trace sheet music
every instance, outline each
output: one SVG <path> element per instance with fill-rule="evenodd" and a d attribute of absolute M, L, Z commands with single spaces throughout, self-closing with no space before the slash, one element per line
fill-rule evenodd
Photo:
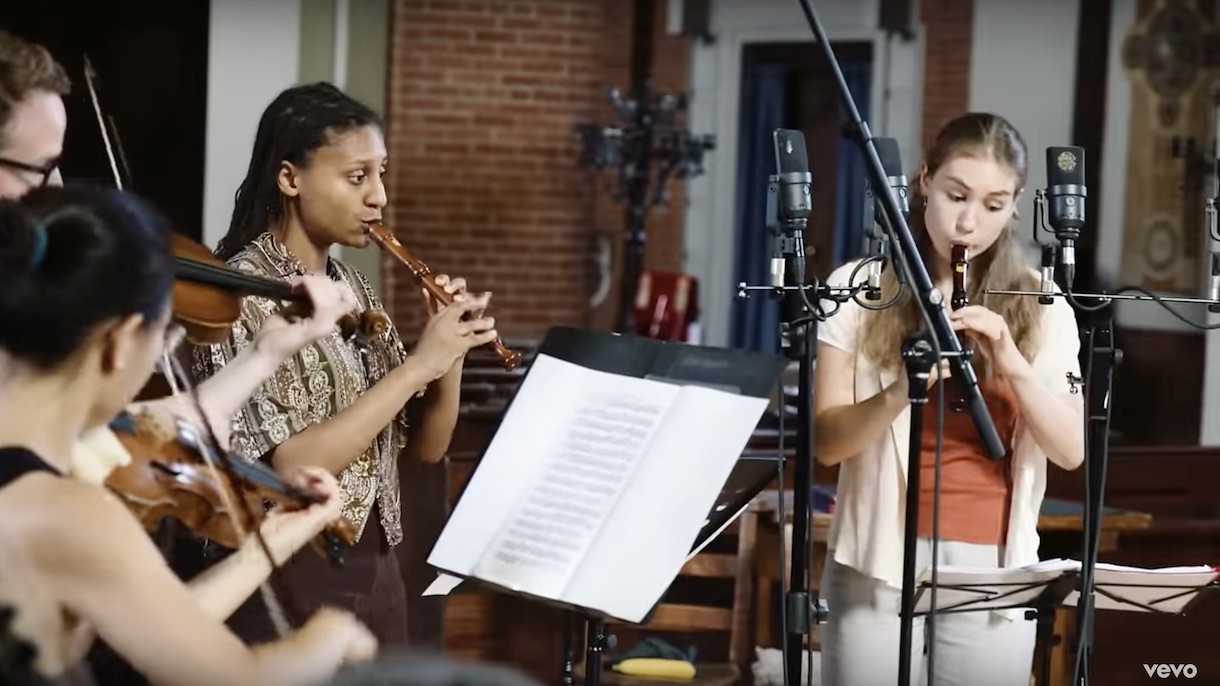
<path fill-rule="evenodd" d="M 1114 610 L 1140 612 L 1158 612 L 1179 613 L 1197 596 L 1196 589 L 1200 589 L 1216 580 L 1219 573 L 1211 566 L 1184 566 L 1149 569 L 1102 563 L 1098 563 L 1095 569 L 1094 590 L 1094 607 L 1099 610 Z M 1064 605 L 1077 606 L 1081 595 L 1074 590 L 1064 601 Z"/>
<path fill-rule="evenodd" d="M 425 597 L 430 596 L 447 595 L 464 581 L 462 578 L 447 574 L 441 573 L 437 577 L 425 590 L 421 595 Z"/>
<path fill-rule="evenodd" d="M 565 600 L 583 607 L 602 608 L 614 617 L 632 622 L 642 621 L 676 578 L 760 418 L 766 407 L 767 398 L 743 396 L 711 388 L 684 385 L 665 419 L 633 481 L 567 590 Z"/>
<path fill-rule="evenodd" d="M 541 469 L 474 570 L 477 576 L 511 588 L 547 595 L 560 595 L 635 473 L 679 388 L 609 375 L 580 384 L 586 392 L 566 407 L 566 417 L 550 438 L 546 457 Z"/>
<path fill-rule="evenodd" d="M 1147 569 L 1099 562 L 1095 567 L 1094 600 L 1096 609 L 1148 612 L 1154 611 L 1174 613 L 1181 612 L 1196 596 L 1198 591 L 1220 577 L 1220 571 L 1209 565 L 1168 567 Z M 937 606 L 941 609 L 968 602 L 971 609 L 1018 605 L 1031 606 L 1045 588 L 1041 585 L 1065 573 L 1079 573 L 1083 566 L 1079 560 L 1056 558 L 1017 568 L 1000 569 L 945 566 L 939 566 Z M 925 571 L 920 580 L 920 596 L 916 605 L 917 612 L 927 612 L 930 608 L 930 571 Z M 1063 606 L 1077 606 L 1080 596 L 1079 590 L 1073 590 L 1064 599 Z M 1035 588 L 1002 598 L 1002 593 L 1038 583 Z M 951 586 L 970 586 L 966 589 L 945 588 Z"/>
<path fill-rule="evenodd" d="M 979 610 L 1018 607 L 1032 607 L 1045 590 L 1045 585 L 1066 573 L 1078 570 L 1081 563 L 1071 560 L 1051 560 L 1020 568 L 989 568 L 943 565 L 938 566 L 936 611 L 959 610 Z M 916 613 L 926 613 L 932 610 L 930 586 L 932 582 L 931 573 L 930 569 L 924 571 L 919 581 L 918 597 L 915 607 Z"/>
<path fill-rule="evenodd" d="M 610 483 L 626 484 L 663 413 L 680 391 L 678 386 L 595 371 L 546 355 L 538 355 L 428 559 L 429 564 L 454 575 L 477 576 L 509 588 L 548 598 L 559 598 L 579 560 L 620 494 Z M 545 545 L 534 542 L 527 558 L 514 549 L 526 535 L 537 535 L 542 513 L 563 512 L 563 518 L 549 518 L 543 523 L 561 528 L 544 532 Z M 571 456 L 588 455 L 600 466 L 616 468 L 617 472 L 571 467 Z M 631 437 L 620 446 L 609 446 L 604 437 L 613 435 L 616 427 Z M 598 418 L 597 410 L 607 408 L 610 400 L 618 402 L 617 419 Z M 581 533 L 571 541 L 555 535 L 564 528 Z M 566 484 L 577 484 L 594 492 L 578 492 Z M 575 429 L 577 419 L 596 426 Z M 528 566 L 541 559 L 550 561 L 546 567 Z"/>

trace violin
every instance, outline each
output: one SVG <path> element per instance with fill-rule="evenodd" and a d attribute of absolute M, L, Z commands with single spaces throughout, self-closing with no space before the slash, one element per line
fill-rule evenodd
<path fill-rule="evenodd" d="M 188 341 L 197 345 L 219 344 L 229 337 L 232 325 L 240 318 L 242 297 L 259 296 L 291 303 L 280 312 L 286 317 L 308 316 L 311 306 L 307 293 L 284 282 L 245 273 L 227 266 L 205 246 L 175 232 L 173 239 L 176 275 L 172 298 L 172 316 L 183 328 Z M 365 311 L 357 315 L 349 313 L 337 323 L 344 338 L 364 343 L 386 331 L 390 325 L 390 318 L 382 311 Z"/>
<path fill-rule="evenodd" d="M 293 486 L 270 468 L 235 458 L 222 449 L 187 375 L 176 358 L 167 349 L 165 375 L 173 395 L 184 393 L 205 426 L 202 436 L 180 419 L 175 434 L 164 435 L 153 418 L 122 413 L 107 427 L 131 457 L 131 462 L 108 473 L 103 484 L 120 498 L 148 530 L 155 529 L 164 517 L 176 518 L 196 534 L 234 548 L 241 546 L 244 532 L 251 532 L 270 558 L 273 569 L 279 569 L 258 526 L 266 516 L 263 499 L 294 508 L 304 508 L 318 501 L 318 494 Z M 259 295 L 289 302 L 286 317 L 309 306 L 308 294 L 280 281 L 259 278 L 228 267 L 205 247 L 177 233 L 172 241 L 176 270 L 172 309 L 188 340 L 200 345 L 225 341 L 240 315 L 241 297 Z M 118 159 L 127 160 L 120 149 L 117 159 L 97 96 L 96 75 L 86 55 L 84 62 L 85 78 L 117 189 L 125 188 L 118 167 Z M 342 519 L 322 533 L 326 553 L 334 563 L 342 564 L 341 552 L 356 539 L 350 522 Z M 389 319 L 381 312 L 341 322 L 341 330 L 373 332 Z M 284 614 L 278 600 L 274 599 L 273 620 Z M 288 632 L 277 620 L 277 632 Z"/>
<path fill-rule="evenodd" d="M 166 431 L 147 411 L 135 414 L 125 411 L 109 423 L 109 429 L 132 459 L 129 463 L 111 471 L 103 484 L 122 500 L 151 534 L 166 517 L 178 520 L 194 533 L 231 549 L 240 548 L 248 532 L 256 530 L 265 514 L 265 501 L 294 509 L 304 508 L 319 502 L 319 495 L 285 482 L 277 473 L 261 464 L 224 456 L 224 469 L 214 469 L 203 448 L 200 436 L 189 423 L 179 420 L 173 432 Z M 351 521 L 343 518 L 326 528 L 313 547 L 336 564 L 342 564 L 345 547 L 354 544 L 356 533 Z"/>
<path fill-rule="evenodd" d="M 444 305 L 450 305 L 454 296 L 436 283 L 436 276 L 427 265 L 416 257 L 404 246 L 399 242 L 393 232 L 378 222 L 370 222 L 364 225 L 366 233 L 374 243 L 406 266 L 418 284 L 424 287 L 433 298 Z M 487 344 L 501 360 L 502 367 L 507 371 L 515 370 L 521 361 L 521 354 L 506 347 L 499 337 Z"/>

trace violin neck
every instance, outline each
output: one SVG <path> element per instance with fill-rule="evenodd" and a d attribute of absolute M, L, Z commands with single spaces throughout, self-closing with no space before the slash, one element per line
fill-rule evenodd
<path fill-rule="evenodd" d="M 179 256 L 176 260 L 176 273 L 178 278 L 251 295 L 283 300 L 296 300 L 300 297 L 293 290 L 291 286 L 283 282 L 257 276 Z"/>

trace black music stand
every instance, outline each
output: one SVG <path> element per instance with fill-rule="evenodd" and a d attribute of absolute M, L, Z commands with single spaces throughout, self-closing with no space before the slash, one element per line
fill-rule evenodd
<path fill-rule="evenodd" d="M 1042 652 L 1039 661 L 1039 686 L 1049 685 L 1055 610 L 1067 605 L 1067 600 L 1079 587 L 1079 570 L 1073 566 L 1036 571 L 1021 569 L 1009 570 L 1014 574 L 1026 573 L 1037 578 L 1007 582 L 949 583 L 937 583 L 935 614 L 1024 609 L 1026 619 L 1036 620 L 1036 631 Z M 914 609 L 914 615 L 921 616 L 932 614 L 930 569 L 917 586 Z M 939 596 L 948 590 L 952 600 L 943 603 Z M 997 569 L 994 574 L 1005 574 L 1006 570 Z M 958 576 L 949 571 L 950 578 Z M 938 576 L 947 572 L 938 570 Z"/>
<path fill-rule="evenodd" d="M 712 396 L 685 387 L 704 387 L 755 401 L 768 400 L 788 361 L 778 356 L 732 349 L 707 347 L 569 327 L 550 328 L 522 381 L 511 398 L 502 421 L 464 490 L 428 561 L 444 574 L 470 580 L 502 593 L 557 607 L 584 618 L 587 632 L 585 684 L 598 684 L 606 642 L 605 623 L 612 613 L 572 600 L 581 593 L 569 589 L 571 581 L 563 581 L 561 592 L 544 594 L 526 589 L 544 587 L 531 576 L 534 572 L 533 559 L 529 572 L 519 571 L 512 582 L 483 578 L 494 574 L 480 572 L 475 560 L 493 559 L 501 569 L 518 563 L 503 561 L 509 557 L 530 558 L 533 552 L 520 552 L 535 544 L 534 539 L 515 540 L 504 535 L 500 519 L 506 515 L 484 509 L 487 503 L 498 498 L 518 509 L 531 485 L 523 486 L 521 495 L 504 498 L 496 492 L 503 486 L 496 476 L 507 472 L 506 451 L 525 436 L 549 429 L 545 416 L 523 414 L 538 409 L 564 414 L 563 400 L 539 409 L 537 402 L 544 388 L 563 390 L 574 388 L 565 375 L 562 386 L 530 385 L 543 366 L 582 372 L 573 378 L 587 378 L 589 370 L 619 377 L 671 384 L 684 389 L 679 393 Z M 682 543 L 687 555 L 724 528 L 745 504 L 717 511 L 720 498 L 747 503 L 774 477 L 775 461 L 753 461 L 744 484 L 731 478 L 741 464 L 740 455 L 759 417 L 755 416 L 746 431 L 730 435 L 737 445 L 724 444 L 719 425 L 693 425 L 689 408 L 679 412 L 680 401 L 669 412 L 677 412 L 683 421 L 666 434 L 672 443 L 676 432 L 705 444 L 673 459 L 703 459 L 702 483 L 685 481 L 681 498 L 700 500 L 716 516 L 705 516 L 700 528 L 691 532 L 693 543 Z M 607 559 L 609 554 L 596 548 L 604 531 L 615 527 L 620 534 L 624 526 L 616 525 L 614 504 L 600 527 L 567 579 L 577 579 L 578 569 L 603 569 L 590 560 L 600 555 Z M 643 560 L 651 559 L 641 546 L 654 543 L 655 535 L 615 539 L 615 551 L 630 548 L 622 557 Z M 655 504 L 659 480 L 629 483 L 618 498 L 629 496 L 636 486 L 653 489 L 645 503 Z M 697 493 L 715 473 L 710 466 L 724 470 L 717 492 L 704 499 Z M 654 595 L 649 589 L 650 608 L 641 620 L 633 613 L 631 621 L 646 621 L 673 579 L 669 577 Z M 667 503 L 673 518 L 690 517 L 692 513 L 681 504 Z M 646 465 L 660 459 L 650 446 L 640 463 Z M 632 585 L 632 603 L 640 603 L 643 591 Z M 737 462 L 725 466 L 725 451 L 730 451 Z M 565 679 L 571 680 L 571 660 L 565 660 Z M 577 584 L 586 590 L 595 585 L 583 577 Z M 538 384 L 559 384 L 554 375 L 547 380 L 538 378 Z M 487 521 L 497 522 L 489 527 L 501 533 L 489 535 Z M 486 536 L 486 544 L 471 539 L 476 536 Z M 765 413 L 765 404 L 758 408 L 758 415 Z M 733 419 L 753 416 L 734 414 Z M 495 557 L 490 554 L 493 548 L 500 551 Z M 550 572 L 538 572 L 540 579 Z"/>

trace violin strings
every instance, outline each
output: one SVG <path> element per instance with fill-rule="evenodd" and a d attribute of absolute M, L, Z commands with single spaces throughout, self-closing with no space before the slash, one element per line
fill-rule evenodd
<path fill-rule="evenodd" d="M 182 386 L 189 385 L 185 371 L 173 353 L 177 346 L 172 347 L 167 346 L 162 352 L 162 363 L 168 367 L 169 372 L 165 376 L 173 394 L 180 397 L 185 395 L 191 400 L 195 411 L 211 436 L 215 436 L 196 394 L 183 391 Z M 292 630 L 282 603 L 266 581 L 259 584 L 259 590 L 273 625 L 280 638 L 286 637 Z M 229 499 L 229 491 L 222 487 L 219 492 L 228 516 L 233 523 L 239 537 L 244 539 L 249 533 L 237 515 L 236 504 Z M 223 483 L 216 465 L 221 456 L 216 455 L 211 441 L 201 440 L 197 443 L 203 453 L 209 469 L 218 482 Z M 260 532 L 255 532 L 264 553 L 268 558 L 274 571 L 278 565 Z"/>
<path fill-rule="evenodd" d="M 230 286 L 242 287 L 255 292 L 272 294 L 268 297 L 288 298 L 292 295 L 292 288 L 281 282 L 242 273 L 229 268 L 197 261 L 189 258 L 176 257 L 177 273 L 179 277 L 221 287 Z"/>

